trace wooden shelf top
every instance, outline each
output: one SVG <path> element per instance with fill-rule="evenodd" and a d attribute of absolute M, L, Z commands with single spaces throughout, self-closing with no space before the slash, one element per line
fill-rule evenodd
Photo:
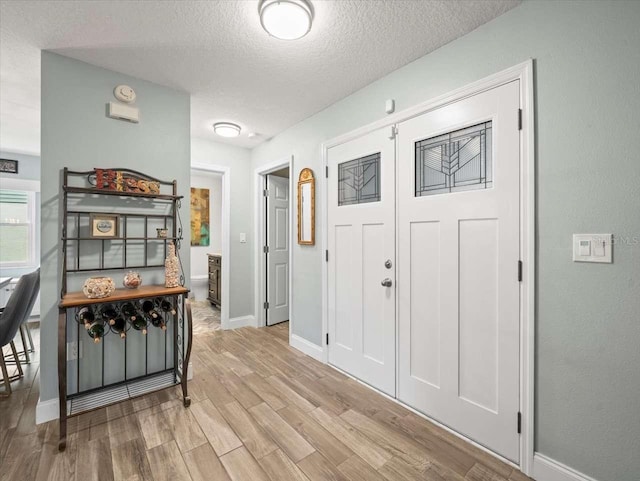
<path fill-rule="evenodd" d="M 59 308 L 65 308 L 76 307 L 91 304 L 96 304 L 110 302 L 116 302 L 141 298 L 167 296 L 185 294 L 190 291 L 185 287 L 166 288 L 162 285 L 144 285 L 135 289 L 130 289 L 122 288 L 116 289 L 112 295 L 108 297 L 97 299 L 90 299 L 85 296 L 83 292 L 74 292 L 68 293 L 64 296 L 59 304 Z"/>

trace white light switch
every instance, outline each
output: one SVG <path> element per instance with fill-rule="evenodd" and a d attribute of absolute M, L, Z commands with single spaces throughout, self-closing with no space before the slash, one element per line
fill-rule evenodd
<path fill-rule="evenodd" d="M 239 238 L 240 243 L 246 243 L 246 233 L 240 233 Z"/>
<path fill-rule="evenodd" d="M 613 234 L 574 234 L 573 239 L 573 262 L 612 263 L 612 246 Z"/>

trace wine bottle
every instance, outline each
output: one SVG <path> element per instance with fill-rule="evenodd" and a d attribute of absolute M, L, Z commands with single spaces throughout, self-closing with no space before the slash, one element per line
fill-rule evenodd
<path fill-rule="evenodd" d="M 171 315 L 175 315 L 176 311 L 172 303 L 172 302 L 165 298 L 159 298 L 157 304 L 160 308 L 160 309 L 166 313 L 170 313 Z"/>
<path fill-rule="evenodd" d="M 136 330 L 141 331 L 143 335 L 147 335 L 147 323 L 145 319 L 141 316 L 139 316 L 135 318 L 137 319 L 131 321 L 130 323 L 132 327 Z"/>
<path fill-rule="evenodd" d="M 95 316 L 91 308 L 87 306 L 82 306 L 78 311 L 76 317 L 77 322 L 83 323 L 86 329 L 89 329 L 89 326 L 95 321 Z"/>
<path fill-rule="evenodd" d="M 135 321 L 138 316 L 138 311 L 134 304 L 129 302 L 125 303 L 121 306 L 121 312 L 124 317 L 129 321 Z"/>
<path fill-rule="evenodd" d="M 114 325 L 115 319 L 117 316 L 117 312 L 113 304 L 104 304 L 100 309 L 100 315 L 103 321 L 108 323 L 110 326 Z"/>
<path fill-rule="evenodd" d="M 114 323 L 111 325 L 111 329 L 114 333 L 119 334 L 119 335 L 123 340 L 126 336 L 126 322 L 124 318 L 120 316 L 119 316 L 114 319 Z"/>
<path fill-rule="evenodd" d="M 155 319 L 159 317 L 159 313 L 155 310 L 153 301 L 148 300 L 146 300 L 142 302 L 142 309 L 145 314 L 152 319 Z"/>
<path fill-rule="evenodd" d="M 161 316 L 154 318 L 152 316 L 151 321 L 152 325 L 155 327 L 161 328 L 164 332 L 167 329 L 166 324 Z"/>
<path fill-rule="evenodd" d="M 93 338 L 95 344 L 99 343 L 105 332 L 104 325 L 103 321 L 95 321 L 91 323 L 87 330 L 89 336 Z"/>

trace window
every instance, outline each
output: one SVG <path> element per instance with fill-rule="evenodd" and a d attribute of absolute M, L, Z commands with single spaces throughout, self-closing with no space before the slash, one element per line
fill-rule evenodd
<path fill-rule="evenodd" d="M 35 193 L 30 191 L 0 189 L 0 267 L 24 267 L 36 265 L 35 258 L 36 253 L 35 240 Z"/>
<path fill-rule="evenodd" d="M 338 183 L 338 205 L 340 206 L 380 201 L 380 153 L 371 155 L 339 164 Z"/>
<path fill-rule="evenodd" d="M 416 196 L 423 196 L 461 191 L 491 188 L 493 179 L 492 172 L 492 122 L 490 121 L 431 138 L 415 142 Z"/>

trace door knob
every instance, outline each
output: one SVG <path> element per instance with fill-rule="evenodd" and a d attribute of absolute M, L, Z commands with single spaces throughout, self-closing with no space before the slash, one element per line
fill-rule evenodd
<path fill-rule="evenodd" d="M 392 281 L 390 278 L 386 278 L 381 281 L 381 285 L 385 287 L 391 287 L 392 285 Z"/>

